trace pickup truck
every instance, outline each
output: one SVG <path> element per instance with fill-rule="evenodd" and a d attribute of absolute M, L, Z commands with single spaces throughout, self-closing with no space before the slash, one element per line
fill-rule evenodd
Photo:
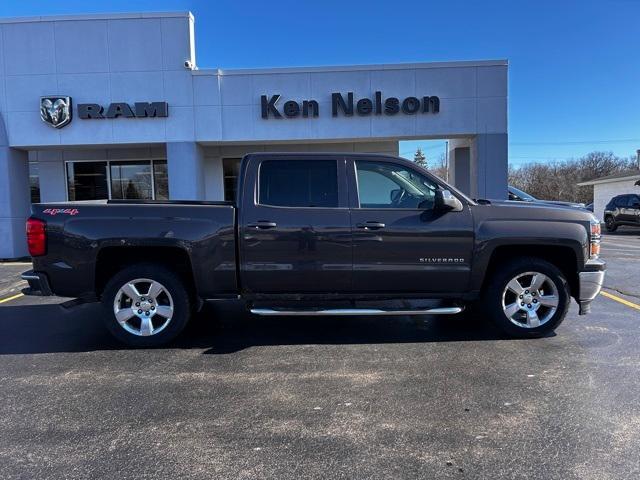
<path fill-rule="evenodd" d="M 156 346 L 170 341 L 182 331 L 193 312 L 210 300 L 241 299 L 255 315 L 439 315 L 461 313 L 466 306 L 474 306 L 474 318 L 492 320 L 505 334 L 515 337 L 539 337 L 555 329 L 563 320 L 573 297 L 584 315 L 604 282 L 605 263 L 599 259 L 600 223 L 589 211 L 523 202 L 475 201 L 415 164 L 395 157 L 367 154 L 256 153 L 242 158 L 236 202 L 178 201 L 104 201 L 93 203 L 34 204 L 27 225 L 27 238 L 34 269 L 22 275 L 29 283 L 27 294 L 65 296 L 104 303 L 106 326 L 117 339 L 134 346 Z"/>

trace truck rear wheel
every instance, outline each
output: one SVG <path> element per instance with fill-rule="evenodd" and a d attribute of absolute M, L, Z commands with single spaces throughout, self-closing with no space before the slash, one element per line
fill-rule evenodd
<path fill-rule="evenodd" d="M 105 287 L 102 300 L 106 312 L 105 325 L 116 338 L 126 344 L 138 347 L 153 347 L 162 345 L 172 340 L 181 332 L 188 322 L 191 312 L 189 296 L 179 276 L 170 270 L 156 264 L 138 264 L 126 268 L 114 275 Z"/>
<path fill-rule="evenodd" d="M 540 337 L 554 330 L 565 318 L 570 302 L 568 283 L 559 269 L 552 264 L 539 258 L 527 257 L 508 262 L 497 270 L 484 291 L 482 305 L 485 313 L 497 327 L 511 337 L 522 338 Z"/>

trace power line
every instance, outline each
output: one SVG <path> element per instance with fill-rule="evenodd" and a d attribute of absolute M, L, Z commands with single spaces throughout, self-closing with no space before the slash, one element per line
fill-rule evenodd
<path fill-rule="evenodd" d="M 640 138 L 636 138 L 634 139 L 622 139 L 602 140 L 580 141 L 554 142 L 509 142 L 509 145 L 528 146 L 534 146 L 541 145 L 539 146 L 568 145 L 587 145 L 619 143 L 636 143 L 640 142 Z"/>
<path fill-rule="evenodd" d="M 546 156 L 527 156 L 509 155 L 509 158 L 514 159 L 531 159 L 552 160 L 569 160 L 576 157 L 568 157 L 550 156 L 552 157 Z"/>
<path fill-rule="evenodd" d="M 444 149 L 446 148 L 446 144 L 442 143 L 444 144 L 425 146 L 427 147 L 419 147 L 420 149 L 424 151 L 426 150 L 430 150 L 439 148 Z M 405 150 L 399 153 L 402 155 L 410 153 L 415 153 L 416 149 L 408 149 L 410 150 Z"/>

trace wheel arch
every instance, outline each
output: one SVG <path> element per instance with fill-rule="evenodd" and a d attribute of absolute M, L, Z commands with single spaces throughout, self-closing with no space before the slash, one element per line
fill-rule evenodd
<path fill-rule="evenodd" d="M 498 246 L 491 252 L 484 277 L 481 286 L 481 290 L 484 290 L 489 280 L 501 265 L 514 259 L 525 257 L 535 257 L 546 261 L 557 267 L 564 275 L 569 285 L 570 291 L 572 297 L 577 297 L 579 291 L 578 264 L 579 260 L 574 248 L 567 245 L 558 245 L 521 244 L 517 245 L 504 245 Z"/>
<path fill-rule="evenodd" d="M 193 274 L 193 269 L 190 257 L 186 250 L 177 246 L 107 246 L 100 249 L 96 257 L 95 274 L 95 291 L 98 297 L 102 296 L 104 289 L 108 282 L 116 273 L 129 266 L 140 263 L 148 263 L 160 265 L 178 274 L 184 283 L 187 290 L 195 301 L 198 297 Z"/>

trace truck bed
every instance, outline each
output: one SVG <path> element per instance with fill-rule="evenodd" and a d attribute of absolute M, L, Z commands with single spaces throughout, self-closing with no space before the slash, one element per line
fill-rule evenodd
<path fill-rule="evenodd" d="M 46 255 L 34 258 L 34 270 L 45 272 L 53 292 L 60 296 L 83 297 L 93 295 L 105 274 L 103 266 L 135 261 L 138 251 L 148 257 L 150 253 L 179 262 L 187 262 L 199 296 L 206 298 L 236 294 L 238 286 L 236 266 L 236 239 L 235 234 L 236 210 L 231 202 L 111 200 L 95 202 L 67 202 L 32 205 L 32 217 L 45 221 L 48 239 Z"/>

